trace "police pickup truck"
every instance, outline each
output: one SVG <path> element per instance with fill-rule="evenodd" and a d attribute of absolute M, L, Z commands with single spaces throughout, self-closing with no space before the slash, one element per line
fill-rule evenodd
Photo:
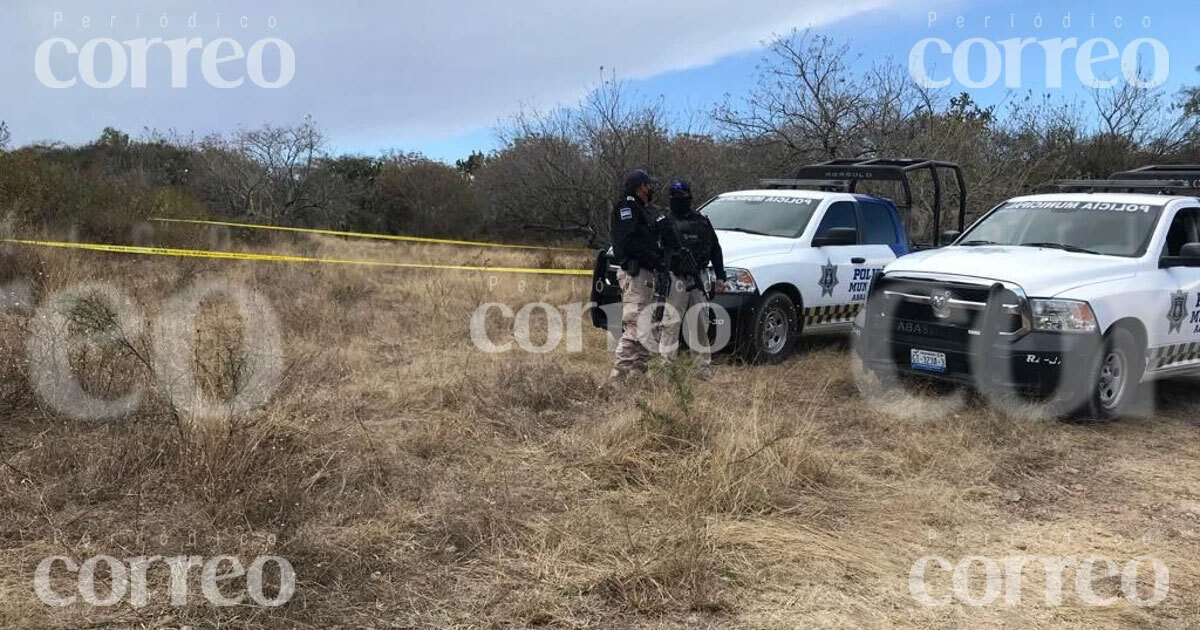
<path fill-rule="evenodd" d="M 1113 175 L 1113 179 L 1063 181 L 1052 186 L 1060 192 L 1019 197 L 1003 202 L 982 217 L 948 247 L 899 258 L 872 279 L 868 304 L 855 322 L 855 350 L 867 370 L 890 381 L 899 373 L 969 384 L 986 393 L 1032 392 L 1053 403 L 1058 414 L 1080 413 L 1103 419 L 1119 417 L 1137 409 L 1139 384 L 1166 376 L 1200 371 L 1200 204 L 1195 187 L 1200 177 L 1200 166 L 1152 166 Z"/>
<path fill-rule="evenodd" d="M 959 191 L 958 225 L 961 230 L 965 213 L 965 185 L 958 165 L 921 159 L 877 159 L 873 160 L 838 160 L 800 168 L 791 179 L 762 180 L 761 188 L 724 193 L 708 201 L 698 210 L 710 219 L 723 251 L 727 279 L 724 292 L 716 294 L 717 326 L 728 326 L 727 335 L 711 330 L 712 339 L 733 339 L 734 347 L 750 360 L 765 362 L 782 361 L 798 335 L 849 332 L 854 317 L 866 301 L 871 277 L 886 265 L 921 245 L 910 240 L 907 222 L 913 202 L 910 173 L 928 172 L 934 185 L 933 222 L 930 227 L 940 225 L 942 188 L 939 172 L 950 170 Z M 597 257 L 592 290 L 593 324 L 620 335 L 620 294 L 610 252 L 601 251 Z M 889 199 L 855 192 L 859 182 L 889 182 L 902 188 L 904 203 L 900 208 Z M 933 245 L 940 237 L 934 229 Z"/>

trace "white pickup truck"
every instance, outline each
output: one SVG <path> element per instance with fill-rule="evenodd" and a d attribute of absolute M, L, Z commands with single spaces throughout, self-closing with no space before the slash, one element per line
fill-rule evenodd
<path fill-rule="evenodd" d="M 699 209 L 713 224 L 723 251 L 727 279 L 725 291 L 713 299 L 724 311 L 718 311 L 718 326 L 730 326 L 728 337 L 712 332 L 713 339 L 730 339 L 746 358 L 764 363 L 783 360 L 798 335 L 850 332 L 852 320 L 865 303 L 871 276 L 918 245 L 907 236 L 905 211 L 913 205 L 909 174 L 918 171 L 930 171 L 935 187 L 934 226 L 940 222 L 941 186 L 937 171 L 951 169 L 959 187 L 959 230 L 965 213 L 965 190 L 960 169 L 954 164 L 918 159 L 879 159 L 871 160 L 838 160 L 800 168 L 792 179 L 762 180 L 762 188 L 724 193 L 708 201 Z M 608 252 L 598 254 L 593 281 L 593 324 L 620 335 L 620 293 Z M 854 193 L 859 181 L 900 183 L 906 204 L 900 207 L 887 198 Z"/>
<path fill-rule="evenodd" d="M 867 306 L 855 322 L 855 350 L 866 368 L 878 375 L 904 373 L 969 384 L 987 392 L 1034 392 L 1061 405 L 1058 411 L 1108 419 L 1125 415 L 1135 406 L 1140 383 L 1185 372 L 1200 372 L 1200 203 L 1193 186 L 1200 167 L 1149 167 L 1116 175 L 1125 179 L 1059 182 L 1061 192 L 1013 198 L 985 214 L 949 247 L 910 255 L 888 265 L 873 281 Z"/>

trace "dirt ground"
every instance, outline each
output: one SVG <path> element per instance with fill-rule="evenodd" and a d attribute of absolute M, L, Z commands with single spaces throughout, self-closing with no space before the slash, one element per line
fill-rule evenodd
<path fill-rule="evenodd" d="M 1175 379 L 1155 387 L 1153 415 L 1111 424 L 1068 423 L 997 411 L 967 396 L 861 397 L 852 378 L 845 339 L 808 339 L 780 366 L 746 366 L 720 358 L 714 381 L 698 383 L 687 370 L 654 366 L 647 380 L 616 395 L 598 391 L 612 361 L 603 333 L 582 322 L 580 349 L 565 343 L 546 353 L 481 351 L 471 339 L 471 316 L 484 304 L 586 303 L 589 279 L 256 262 L 172 259 L 10 247 L 5 253 L 7 305 L 0 319 L 0 626 L 8 628 L 496 628 L 1196 628 L 1200 618 L 1200 381 Z M 159 382 L 155 332 L 172 313 L 170 299 L 201 283 L 241 287 L 271 304 L 283 367 L 262 407 L 251 413 L 200 416 Z M 100 556 L 282 556 L 296 568 L 296 593 L 283 607 L 213 606 L 194 583 L 186 606 L 170 602 L 165 571 L 150 571 L 148 604 L 46 606 L 34 591 L 35 568 L 47 556 Z M 343 258 L 504 266 L 590 267 L 589 256 L 289 237 L 255 244 L 257 250 Z M 229 301 L 219 295 L 199 303 L 190 365 L 200 391 L 225 401 L 255 380 L 255 351 Z M 32 377 L 46 348 L 85 332 L 103 343 L 69 350 L 71 371 L 88 393 L 107 399 L 142 390 L 139 403 L 117 418 L 77 420 L 37 392 Z M 128 294 L 142 327 L 71 306 L 69 331 L 38 341 L 37 318 L 53 311 L 61 290 L 105 282 Z M 1077 567 L 1062 571 L 1061 602 L 1047 601 L 1044 559 L 1103 557 L 1138 569 L 1129 584 L 1097 567 L 1087 586 L 1111 602 L 1092 606 L 1079 593 Z M 987 594 L 985 559 L 1030 558 L 1024 569 L 997 576 L 1004 594 L 984 605 L 969 605 Z M 943 605 L 924 606 L 911 591 L 913 565 L 929 555 L 947 560 L 927 565 L 926 593 Z M 512 341 L 515 323 L 494 309 L 484 320 L 491 343 Z M 1160 594 L 1149 556 L 1169 570 L 1169 588 L 1154 606 L 1137 606 Z M 965 562 L 965 598 L 955 592 L 951 567 Z M 532 341 L 545 340 L 546 313 L 534 311 Z M 74 575 L 57 576 L 56 592 L 72 593 Z"/>

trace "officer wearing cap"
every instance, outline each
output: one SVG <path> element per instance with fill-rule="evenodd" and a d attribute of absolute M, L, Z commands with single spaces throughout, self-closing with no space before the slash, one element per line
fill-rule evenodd
<path fill-rule="evenodd" d="M 696 276 L 700 276 L 702 282 L 709 266 L 714 267 L 716 292 L 723 292 L 726 278 L 722 251 L 714 229 L 707 218 L 693 209 L 690 183 L 684 180 L 676 180 L 671 186 L 669 199 L 670 215 L 663 222 L 669 222 L 673 245 L 687 252 L 674 252 L 667 256 L 670 274 L 671 286 L 664 311 L 660 341 L 660 353 L 666 363 L 671 363 L 677 358 L 681 323 L 693 327 L 686 331 L 686 337 L 696 352 L 695 358 L 698 378 L 708 381 L 711 377 L 711 354 L 708 350 L 710 321 L 706 309 L 699 309 L 688 317 L 689 310 L 698 305 L 707 305 L 709 301 L 702 286 L 697 285 Z"/>
<path fill-rule="evenodd" d="M 657 347 L 651 335 L 650 316 L 643 317 L 643 312 L 654 300 L 654 273 L 663 269 L 663 258 L 647 207 L 653 197 L 653 186 L 658 182 L 644 170 L 637 169 L 628 172 L 624 179 L 622 199 L 615 204 L 611 219 L 611 231 L 615 261 L 621 267 L 617 274 L 622 296 L 622 335 L 615 352 L 615 364 L 609 376 L 610 384 L 633 375 L 646 373 L 650 349 Z"/>

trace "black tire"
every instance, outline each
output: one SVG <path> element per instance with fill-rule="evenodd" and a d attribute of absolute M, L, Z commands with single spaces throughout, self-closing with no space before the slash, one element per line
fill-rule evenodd
<path fill-rule="evenodd" d="M 896 382 L 895 375 L 882 375 L 877 371 L 868 367 L 858 354 L 851 353 L 850 370 L 851 377 L 860 395 L 865 398 L 876 398 L 885 394 Z"/>
<path fill-rule="evenodd" d="M 1109 421 L 1134 415 L 1139 408 L 1141 400 L 1140 384 L 1145 368 L 1145 350 L 1130 331 L 1124 328 L 1117 328 L 1106 336 L 1101 350 L 1093 360 L 1085 390 L 1079 393 L 1074 415 L 1087 419 Z"/>
<path fill-rule="evenodd" d="M 785 359 L 801 329 L 797 314 L 797 307 L 787 295 L 778 291 L 769 291 L 763 297 L 753 319 L 746 328 L 741 344 L 745 358 L 752 363 L 777 364 Z"/>

